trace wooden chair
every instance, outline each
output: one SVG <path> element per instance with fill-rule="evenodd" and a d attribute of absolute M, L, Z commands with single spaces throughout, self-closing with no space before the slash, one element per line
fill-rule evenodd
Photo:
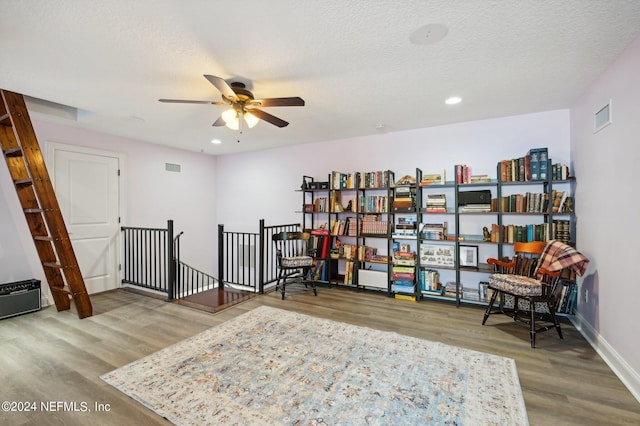
<path fill-rule="evenodd" d="M 287 283 L 298 282 L 306 286 L 311 285 L 314 293 L 317 297 L 317 292 L 315 281 L 308 279 L 309 270 L 313 266 L 315 253 L 315 249 L 309 248 L 310 233 L 302 232 L 288 232 L 284 231 L 273 235 L 272 239 L 276 247 L 277 265 L 279 270 L 276 287 L 276 291 L 281 288 L 282 299 L 284 300 Z"/>
<path fill-rule="evenodd" d="M 493 292 L 483 318 L 483 326 L 491 314 L 504 314 L 529 325 L 531 347 L 535 348 L 536 333 L 552 329 L 556 330 L 560 338 L 563 338 L 561 329 L 555 309 L 564 280 L 573 280 L 576 273 L 583 275 L 589 260 L 572 247 L 559 241 L 552 240 L 548 243 L 542 242 L 514 243 L 515 254 L 513 259 L 501 260 L 490 258 L 487 263 L 493 264 L 496 272 L 490 276 L 488 286 Z M 497 309 L 493 307 L 499 295 L 500 299 Z M 539 326 L 541 322 L 546 324 Z"/>

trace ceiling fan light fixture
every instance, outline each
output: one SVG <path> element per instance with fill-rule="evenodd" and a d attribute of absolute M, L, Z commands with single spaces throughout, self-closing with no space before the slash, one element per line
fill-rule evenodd
<path fill-rule="evenodd" d="M 227 127 L 233 130 L 238 130 L 239 128 L 239 123 L 238 112 L 233 108 L 232 108 L 225 111 L 221 114 L 222 119 L 225 121 Z"/>
<path fill-rule="evenodd" d="M 304 100 L 299 97 L 289 97 L 254 99 L 254 95 L 247 89 L 245 83 L 235 82 L 228 83 L 220 77 L 205 74 L 204 77 L 221 93 L 223 102 L 215 101 L 184 100 L 178 99 L 158 99 L 162 102 L 184 104 L 208 104 L 219 105 L 228 107 L 212 125 L 216 127 L 225 126 L 233 130 L 239 130 L 241 134 L 245 127 L 252 128 L 256 126 L 259 121 L 265 121 L 280 128 L 288 126 L 288 122 L 254 107 L 262 107 L 305 106 Z"/>
<path fill-rule="evenodd" d="M 244 119 L 250 129 L 256 126 L 260 120 L 254 115 L 247 111 L 247 112 L 244 113 Z"/>

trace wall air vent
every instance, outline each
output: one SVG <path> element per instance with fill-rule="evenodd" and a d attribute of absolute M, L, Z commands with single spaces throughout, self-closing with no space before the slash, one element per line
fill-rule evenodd
<path fill-rule="evenodd" d="M 175 172 L 181 172 L 181 165 L 177 164 L 167 163 L 165 163 L 165 169 L 166 171 Z"/>
<path fill-rule="evenodd" d="M 594 133 L 596 133 L 605 127 L 612 123 L 612 118 L 611 99 L 608 103 L 595 113 L 594 120 Z"/>

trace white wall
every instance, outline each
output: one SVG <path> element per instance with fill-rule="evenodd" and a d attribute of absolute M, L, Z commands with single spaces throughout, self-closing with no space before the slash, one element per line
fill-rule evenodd
<path fill-rule="evenodd" d="M 168 219 L 173 219 L 176 232 L 184 231 L 181 248 L 183 260 L 204 272 L 215 273 L 217 236 L 216 203 L 215 183 L 217 178 L 215 158 L 211 156 L 84 130 L 79 128 L 32 119 L 34 127 L 44 155 L 47 151 L 46 144 L 52 142 L 89 147 L 126 155 L 122 178 L 123 190 L 125 194 L 125 208 L 122 219 L 122 226 L 165 227 Z M 0 283 L 35 277 L 44 281 L 44 276 L 6 165 L 3 161 L 0 170 Z M 181 165 L 181 173 L 164 171 L 167 162 Z"/>
<path fill-rule="evenodd" d="M 637 281 L 640 252 L 638 220 L 640 209 L 636 177 L 640 163 L 640 38 L 638 38 L 571 108 L 571 145 L 572 155 L 579 181 L 576 193 L 576 206 L 580 247 L 592 260 L 587 277 L 583 280 L 578 308 L 580 321 L 584 332 L 636 396 L 640 400 L 640 329 L 636 314 L 640 300 L 640 286 Z M 612 124 L 594 134 L 594 114 L 610 100 L 612 101 Z M 588 291 L 588 303 L 583 299 Z"/>
<path fill-rule="evenodd" d="M 372 137 L 355 138 L 220 157 L 217 166 L 220 177 L 217 190 L 218 198 L 217 217 L 227 230 L 257 232 L 259 219 L 264 218 L 267 225 L 298 223 L 302 222 L 302 195 L 299 191 L 303 174 L 325 182 L 333 169 L 342 172 L 392 170 L 397 179 L 405 175 L 415 176 L 417 167 L 425 173 L 438 172 L 445 168 L 449 180 L 453 179 L 454 164 L 468 164 L 475 174 L 488 174 L 496 179 L 497 163 L 501 160 L 522 157 L 531 148 L 548 147 L 552 161 L 569 164 L 569 110 L 559 110 L 540 113 L 463 123 L 401 132 L 382 134 Z M 476 215 L 461 225 L 460 233 L 482 234 L 482 226 L 492 225 L 486 219 Z M 464 273 L 460 283 L 467 288 L 477 288 L 478 282 L 488 277 Z M 497 256 L 496 246 L 479 245 L 479 259 Z M 444 270 L 440 279 L 444 282 L 455 280 L 453 272 Z M 506 224 L 531 223 L 531 218 L 512 218 Z M 367 243 L 387 252 L 386 245 L 371 239 Z"/>
<path fill-rule="evenodd" d="M 569 163 L 569 110 L 554 111 L 384 134 L 368 137 L 340 140 L 219 157 L 217 167 L 220 178 L 217 182 L 218 205 L 217 217 L 227 230 L 256 230 L 259 219 L 264 218 L 268 224 L 300 222 L 302 201 L 301 194 L 293 191 L 300 188 L 303 174 L 324 181 L 332 170 L 347 172 L 360 171 L 393 170 L 397 178 L 407 174 L 415 175 L 416 166 L 426 173 L 434 173 L 446 168 L 448 179 L 452 178 L 454 164 L 469 164 L 475 174 L 486 173 L 495 178 L 497 161 L 523 156 L 530 148 L 547 147 L 554 162 Z"/>

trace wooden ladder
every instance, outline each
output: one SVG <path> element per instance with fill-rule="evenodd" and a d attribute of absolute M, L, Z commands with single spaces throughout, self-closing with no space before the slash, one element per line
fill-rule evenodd
<path fill-rule="evenodd" d="M 70 309 L 70 296 L 73 300 L 79 317 L 84 318 L 92 316 L 92 306 L 59 206 L 26 106 L 23 95 L 0 89 L 2 100 L 0 107 L 0 144 L 28 225 L 56 306 L 59 311 Z"/>

